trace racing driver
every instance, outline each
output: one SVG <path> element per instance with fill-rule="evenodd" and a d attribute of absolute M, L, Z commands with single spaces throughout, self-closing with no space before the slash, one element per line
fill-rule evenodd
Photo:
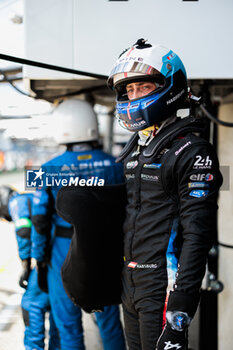
<path fill-rule="evenodd" d="M 116 93 L 116 107 L 117 117 L 121 125 L 134 133 L 117 160 L 123 161 L 126 180 L 128 201 L 124 226 L 124 247 L 125 263 L 123 271 L 123 288 L 122 299 L 127 342 L 130 350 L 138 350 L 187 349 L 187 330 L 198 306 L 200 294 L 199 292 L 204 274 L 208 252 L 211 247 L 216 230 L 217 201 L 218 191 L 222 183 L 222 178 L 217 157 L 211 144 L 200 136 L 203 130 L 202 123 L 192 116 L 181 118 L 177 117 L 177 110 L 182 109 L 188 96 L 186 71 L 180 58 L 175 52 L 162 46 L 149 44 L 143 39 L 139 39 L 136 43 L 121 54 L 110 73 L 108 84 Z"/>

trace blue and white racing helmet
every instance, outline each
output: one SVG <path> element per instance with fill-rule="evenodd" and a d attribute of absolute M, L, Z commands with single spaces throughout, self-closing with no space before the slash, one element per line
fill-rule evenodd
<path fill-rule="evenodd" d="M 158 45 L 153 45 L 149 44 L 143 39 L 139 39 L 136 44 L 124 51 L 117 60 L 112 70 L 108 79 L 108 86 L 116 91 L 116 106 L 117 116 L 121 125 L 130 131 L 139 131 L 158 123 L 170 117 L 175 111 L 181 107 L 187 95 L 187 78 L 184 66 L 178 55 L 168 48 Z M 126 89 L 127 84 L 142 81 L 150 81 L 155 83 L 156 89 L 142 97 L 129 100 Z"/>

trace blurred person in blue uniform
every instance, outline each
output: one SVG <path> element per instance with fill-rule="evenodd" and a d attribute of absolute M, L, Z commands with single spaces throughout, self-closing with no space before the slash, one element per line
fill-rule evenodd
<path fill-rule="evenodd" d="M 83 181 L 92 179 L 94 183 L 102 180 L 106 184 L 116 184 L 124 182 L 122 166 L 115 163 L 115 158 L 99 149 L 97 118 L 91 105 L 85 101 L 77 100 L 68 100 L 61 103 L 56 109 L 57 142 L 68 147 L 64 153 L 41 166 L 41 174 L 58 174 L 54 181 L 48 179 L 46 184 L 35 192 L 32 209 L 32 221 L 35 228 L 33 235 L 32 255 L 42 268 L 48 263 L 47 281 L 50 300 L 55 323 L 58 328 L 62 350 L 81 350 L 85 349 L 83 333 L 81 309 L 70 300 L 66 293 L 62 283 L 61 270 L 69 249 L 73 232 L 72 225 L 65 221 L 56 213 L 55 206 L 56 197 L 61 186 L 61 181 L 69 179 L 73 171 L 78 179 Z M 97 323 L 103 343 L 104 350 L 125 350 L 125 341 L 119 315 L 119 305 L 105 307 L 103 312 L 95 312 Z M 49 247 L 51 247 L 49 262 L 46 258 Z"/>
<path fill-rule="evenodd" d="M 0 186 L 0 217 L 10 221 L 14 222 L 19 255 L 22 263 L 23 270 L 19 280 L 19 285 L 25 289 L 21 304 L 25 328 L 24 344 L 26 350 L 43 350 L 45 345 L 44 343 L 45 335 L 45 313 L 50 310 L 50 307 L 48 295 L 39 288 L 37 281 L 37 272 L 35 268 L 31 268 L 31 232 L 33 228 L 30 214 L 33 195 L 32 193 L 25 193 L 21 194 L 9 186 Z M 58 335 L 51 313 L 50 314 L 50 331 L 49 350 L 59 350 L 59 340 Z"/>

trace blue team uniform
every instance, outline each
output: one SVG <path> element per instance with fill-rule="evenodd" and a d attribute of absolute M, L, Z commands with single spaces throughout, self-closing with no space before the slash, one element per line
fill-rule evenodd
<path fill-rule="evenodd" d="M 21 304 L 22 308 L 25 327 L 24 345 L 26 350 L 44 350 L 44 345 L 45 329 L 44 324 L 45 312 L 49 311 L 50 307 L 48 294 L 41 291 L 38 286 L 37 279 L 37 273 L 36 269 L 33 269 L 30 274 L 26 291 L 23 296 Z M 32 226 L 30 216 L 30 211 L 33 195 L 31 194 L 20 194 L 16 193 L 10 198 L 8 206 L 9 213 L 15 225 L 15 228 L 19 254 L 21 260 L 29 259 L 31 256 L 31 234 Z M 50 315 L 50 333 L 49 350 L 59 350 L 59 340 L 56 328 L 51 313 Z"/>
<path fill-rule="evenodd" d="M 74 305 L 65 292 L 62 282 L 60 271 L 69 250 L 73 230 L 71 225 L 58 216 L 55 210 L 55 202 L 58 191 L 61 186 L 60 182 L 58 187 L 49 187 L 49 184 L 41 190 L 37 190 L 34 197 L 32 210 L 33 216 L 33 222 L 35 229 L 33 233 L 32 256 L 39 261 L 44 261 L 45 257 L 45 252 L 47 248 L 49 234 L 52 241 L 51 257 L 48 269 L 48 286 L 51 306 L 55 322 L 59 332 L 62 350 L 84 350 L 83 333 L 81 314 L 81 310 L 78 306 Z M 124 182 L 122 164 L 115 164 L 115 158 L 107 154 L 100 150 L 68 151 L 48 162 L 42 166 L 42 170 L 46 173 L 60 174 L 57 178 L 59 183 L 64 174 L 74 173 L 81 179 L 104 179 L 104 184 L 115 184 Z M 106 307 L 103 313 L 96 313 L 96 317 L 105 350 L 125 350 L 125 343 L 122 328 L 119 319 L 119 310 L 118 305 Z"/>

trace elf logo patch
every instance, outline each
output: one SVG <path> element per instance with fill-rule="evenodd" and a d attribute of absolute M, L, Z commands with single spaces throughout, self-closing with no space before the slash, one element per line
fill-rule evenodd
<path fill-rule="evenodd" d="M 202 180 L 208 181 L 212 181 L 214 178 L 213 174 L 207 173 L 208 174 L 203 173 L 205 174 L 194 174 L 190 175 L 190 180 L 195 181 L 204 181 Z"/>

